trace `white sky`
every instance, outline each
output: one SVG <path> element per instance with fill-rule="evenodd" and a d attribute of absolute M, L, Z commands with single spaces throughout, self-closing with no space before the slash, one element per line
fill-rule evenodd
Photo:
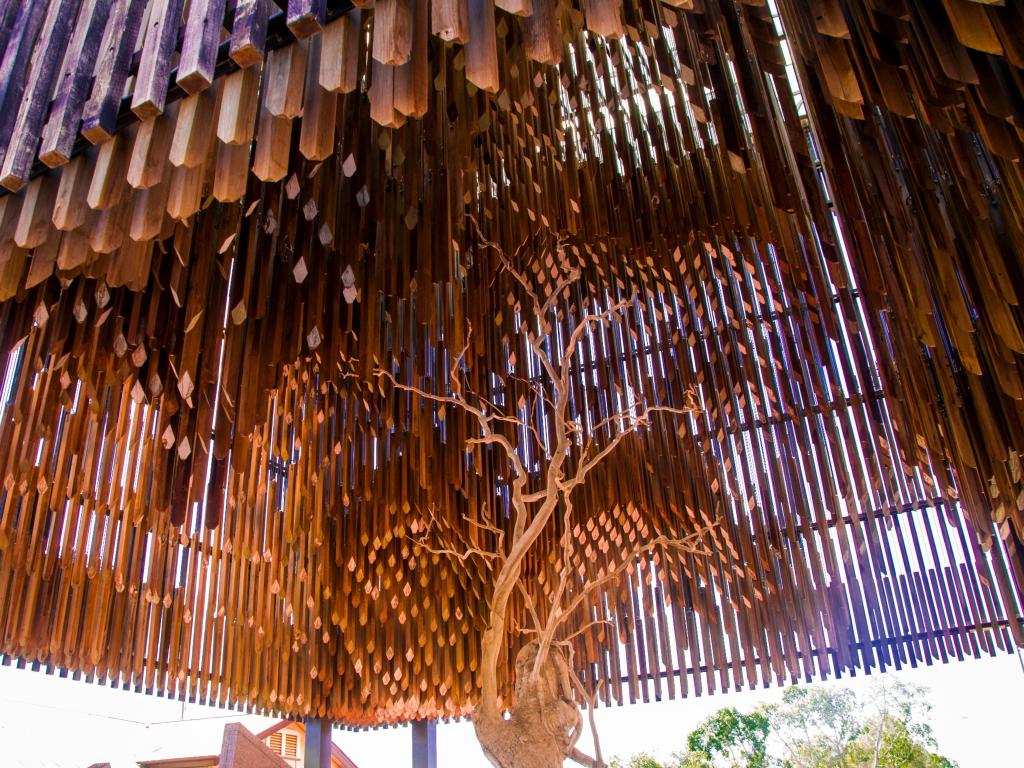
<path fill-rule="evenodd" d="M 20 670 L 0 666 L 0 764 L 5 768 L 84 768 L 95 761 L 109 761 L 113 768 L 134 768 L 138 759 L 218 753 L 223 724 L 239 721 L 255 732 L 275 721 L 191 705 Z M 942 753 L 958 761 L 962 768 L 998 768 L 1023 765 L 1019 750 L 1024 673 L 1016 655 L 1003 656 L 896 673 L 901 679 L 931 688 L 932 722 Z M 779 688 L 598 710 L 597 721 L 606 758 L 642 751 L 664 757 L 682 747 L 688 732 L 706 716 L 724 705 L 745 709 L 779 698 Z M 365 732 L 335 732 L 335 740 L 361 768 L 402 768 L 411 764 L 410 735 L 407 727 Z M 439 766 L 443 768 L 488 768 L 468 723 L 441 724 L 438 729 Z M 876 678 L 859 676 L 838 682 L 860 691 Z M 589 733 L 581 744 L 592 750 Z"/>

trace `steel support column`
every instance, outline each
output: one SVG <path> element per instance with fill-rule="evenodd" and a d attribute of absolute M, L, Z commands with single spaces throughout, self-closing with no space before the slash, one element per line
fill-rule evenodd
<path fill-rule="evenodd" d="M 303 768 L 331 768 L 331 757 L 332 749 L 331 744 L 332 720 L 322 718 L 310 718 L 305 721 L 305 748 Z"/>
<path fill-rule="evenodd" d="M 412 722 L 412 768 L 437 768 L 436 725 L 436 721 L 430 720 L 418 720 Z"/>

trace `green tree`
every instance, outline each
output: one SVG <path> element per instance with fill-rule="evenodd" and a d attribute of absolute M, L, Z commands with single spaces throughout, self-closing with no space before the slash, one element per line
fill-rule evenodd
<path fill-rule="evenodd" d="M 860 699 L 849 689 L 829 686 L 793 687 L 784 691 L 781 702 L 745 713 L 731 707 L 721 709 L 705 720 L 688 735 L 686 752 L 674 754 L 670 763 L 660 763 L 646 754 L 638 754 L 625 763 L 617 759 L 612 761 L 612 768 L 957 768 L 956 763 L 936 752 L 937 745 L 928 718 L 930 710 L 926 689 L 904 684 L 897 680 L 884 679 Z"/>
<path fill-rule="evenodd" d="M 766 748 L 770 722 L 765 711 L 758 709 L 746 715 L 731 706 L 719 710 L 704 721 L 687 737 L 688 752 L 678 756 L 680 768 L 703 766 L 729 768 L 766 768 L 768 764 Z"/>
<path fill-rule="evenodd" d="M 610 768 L 673 768 L 673 766 L 667 766 L 663 765 L 646 753 L 640 753 L 632 756 L 625 764 L 619 757 L 613 757 L 610 763 Z"/>
<path fill-rule="evenodd" d="M 784 763 L 794 768 L 855 768 L 851 753 L 855 741 L 861 733 L 860 708 L 854 693 L 847 688 L 811 687 L 791 687 L 784 692 L 782 702 L 769 708 L 770 730 L 782 747 Z"/>
<path fill-rule="evenodd" d="M 783 764 L 793 768 L 956 768 L 955 763 L 933 751 L 937 746 L 927 719 L 930 709 L 925 688 L 906 685 L 896 680 L 884 680 L 873 687 L 862 703 L 849 689 L 837 687 L 790 688 L 784 693 L 782 703 L 770 708 L 771 731 L 784 752 Z"/>
<path fill-rule="evenodd" d="M 870 692 L 865 708 L 865 723 L 853 749 L 856 765 L 868 768 L 953 768 L 956 764 L 932 751 L 937 745 L 927 720 L 931 707 L 927 700 L 927 691 L 921 687 L 906 685 L 897 680 L 881 681 Z"/>

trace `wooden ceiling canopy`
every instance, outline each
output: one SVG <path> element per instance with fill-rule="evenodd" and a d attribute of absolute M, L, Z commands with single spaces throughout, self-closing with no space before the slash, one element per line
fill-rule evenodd
<path fill-rule="evenodd" d="M 696 555 L 655 551 L 578 616 L 574 665 L 605 702 L 680 695 L 979 655 L 1021 644 L 1024 297 L 1024 5 L 966 0 L 364 0 L 351 4 L 316 0 L 0 0 L 0 479 L 0 653 L 11 659 L 172 696 L 293 715 L 320 714 L 357 726 L 467 713 L 474 699 L 487 565 L 424 552 L 412 539 L 431 531 L 463 543 L 492 539 L 503 526 L 508 472 L 499 455 L 474 445 L 470 419 L 382 384 L 373 369 L 441 394 L 460 349 L 469 386 L 529 418 L 539 437 L 522 451 L 541 466 L 548 404 L 535 396 L 537 368 L 520 327 L 525 291 L 500 265 L 499 246 L 543 295 L 578 270 L 551 320 L 556 349 L 585 308 L 630 301 L 624 321 L 595 328 L 578 355 L 572 412 L 591 425 L 627 402 L 700 403 L 679 429 L 656 422 L 630 439 L 579 496 L 571 522 L 572 564 L 582 579 L 601 573 L 633 541 L 712 526 Z M 530 555 L 531 589 L 544 594 L 558 571 L 558 526 Z"/>

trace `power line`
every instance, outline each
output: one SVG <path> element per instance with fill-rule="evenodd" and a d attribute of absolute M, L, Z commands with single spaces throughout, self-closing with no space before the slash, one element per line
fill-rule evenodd
<path fill-rule="evenodd" d="M 48 710 L 73 713 L 91 717 L 111 720 L 138 725 L 148 728 L 152 726 L 170 725 L 203 721 L 236 718 L 240 717 L 240 713 L 232 713 L 185 718 L 174 720 L 150 721 L 144 721 L 84 710 L 41 703 L 28 700 L 0 697 L 0 703 L 6 703 L 16 705 L 26 705 Z"/>

